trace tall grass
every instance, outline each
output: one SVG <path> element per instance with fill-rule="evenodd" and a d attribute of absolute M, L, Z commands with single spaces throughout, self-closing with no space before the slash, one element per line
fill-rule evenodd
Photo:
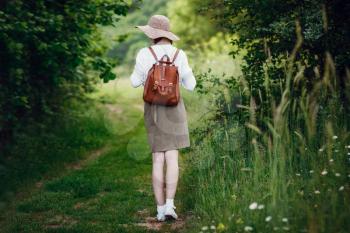
<path fill-rule="evenodd" d="M 281 99 L 276 99 L 270 94 L 271 113 L 267 116 L 256 112 L 255 100 L 243 85 L 235 89 L 235 94 L 242 98 L 250 98 L 250 106 L 239 106 L 240 110 L 215 120 L 209 120 L 211 124 L 210 129 L 199 131 L 203 133 L 196 136 L 196 145 L 187 160 L 188 166 L 183 182 L 191 195 L 184 196 L 188 208 L 193 208 L 196 214 L 201 220 L 193 226 L 194 232 L 202 231 L 237 232 L 285 232 L 348 232 L 350 228 L 350 212 L 348 208 L 350 201 L 350 147 L 349 118 L 345 116 L 338 92 L 337 78 L 331 55 L 325 53 L 324 76 L 319 78 L 314 88 L 310 91 L 303 87 L 303 66 L 294 58 L 303 43 L 298 22 L 295 27 L 298 38 L 294 49 L 286 63 L 286 79 L 281 90 Z M 249 115 L 249 120 L 242 122 L 236 114 Z M 269 92 L 270 77 L 266 76 L 266 92 Z M 299 96 L 293 92 L 297 87 L 303 90 Z M 232 98 L 229 99 L 226 109 L 232 109 Z M 263 122 L 267 129 L 262 129 L 256 122 Z M 241 80 L 242 84 L 247 83 Z"/>

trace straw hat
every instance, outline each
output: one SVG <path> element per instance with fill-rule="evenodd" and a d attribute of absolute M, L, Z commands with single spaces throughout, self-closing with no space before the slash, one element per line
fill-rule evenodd
<path fill-rule="evenodd" d="M 170 31 L 170 22 L 168 18 L 166 16 L 162 15 L 153 15 L 149 20 L 147 25 L 141 26 L 135 26 L 138 28 L 146 34 L 149 38 L 154 39 L 161 37 L 165 37 L 173 41 L 177 41 L 180 38 Z"/>

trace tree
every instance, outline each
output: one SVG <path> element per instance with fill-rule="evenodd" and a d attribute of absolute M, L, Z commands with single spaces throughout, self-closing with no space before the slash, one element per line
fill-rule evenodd
<path fill-rule="evenodd" d="M 308 1 L 290 0 L 286 1 L 270 0 L 255 1 L 237 0 L 216 0 L 206 4 L 207 17 L 214 18 L 216 22 L 230 32 L 239 34 L 239 38 L 232 40 L 236 49 L 230 53 L 235 57 L 242 49 L 247 52 L 244 58 L 245 63 L 242 67 L 243 76 L 247 81 L 251 93 L 255 98 L 260 111 L 271 112 L 269 106 L 271 106 L 268 96 L 271 95 L 278 98 L 280 86 L 284 84 L 285 76 L 286 60 L 296 43 L 295 22 L 299 21 L 301 26 L 303 41 L 302 47 L 298 54 L 297 61 L 305 68 L 304 73 L 305 78 L 303 87 L 311 89 L 316 80 L 315 68 L 322 78 L 323 72 L 325 53 L 329 52 L 334 58 L 340 92 L 340 100 L 350 114 L 349 101 L 350 93 L 346 84 L 347 74 L 350 63 L 350 37 L 348 12 L 350 11 L 350 2 L 338 0 L 333 1 L 313 0 Z M 269 76 L 271 83 L 270 93 L 266 92 L 264 76 Z M 297 98 L 298 93 L 296 89 L 295 93 Z"/>
<path fill-rule="evenodd" d="M 103 52 L 95 42 L 98 37 L 96 33 L 100 25 L 112 25 L 119 20 L 119 16 L 126 15 L 128 8 L 128 4 L 122 1 L 103 0 L 84 0 L 80 1 L 66 0 L 38 0 L 34 1 L 16 0 L 2 1 L 0 5 L 0 140 L 3 144 L 10 139 L 14 131 L 20 129 L 22 125 L 34 120 L 39 121 L 45 116 L 52 115 L 61 110 L 63 102 L 71 98 L 78 98 L 85 92 L 89 91 L 95 76 L 88 76 L 89 71 L 96 71 L 103 80 L 107 81 L 115 77 L 111 71 L 112 66 L 103 57 Z"/>

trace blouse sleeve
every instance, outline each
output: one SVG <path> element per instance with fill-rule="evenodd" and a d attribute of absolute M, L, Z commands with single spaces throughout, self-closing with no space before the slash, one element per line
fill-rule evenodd
<path fill-rule="evenodd" d="M 181 63 L 179 67 L 179 74 L 181 82 L 184 88 L 188 90 L 193 91 L 196 85 L 196 81 L 191 68 L 188 63 L 187 55 L 186 55 L 184 51 L 180 51 L 182 52 Z"/>
<path fill-rule="evenodd" d="M 137 53 L 134 69 L 130 77 L 131 83 L 131 85 L 135 88 L 140 86 L 141 84 L 144 85 L 145 79 L 145 75 L 144 70 L 145 70 L 141 61 L 142 59 L 142 49 Z"/>

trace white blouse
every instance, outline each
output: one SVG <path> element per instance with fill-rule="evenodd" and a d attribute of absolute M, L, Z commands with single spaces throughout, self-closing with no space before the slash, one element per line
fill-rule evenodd
<path fill-rule="evenodd" d="M 133 72 L 130 77 L 131 85 L 136 88 L 142 84 L 144 86 L 147 75 L 149 70 L 156 61 L 148 47 L 146 47 L 139 50 L 136 57 L 136 61 L 135 66 Z M 184 88 L 188 90 L 193 91 L 196 85 L 196 81 L 191 68 L 190 68 L 187 57 L 184 51 L 180 50 L 178 55 L 174 63 L 178 68 L 180 82 Z M 161 44 L 157 45 L 151 45 L 158 59 L 161 59 L 166 53 L 172 61 L 177 48 L 170 44 Z"/>

